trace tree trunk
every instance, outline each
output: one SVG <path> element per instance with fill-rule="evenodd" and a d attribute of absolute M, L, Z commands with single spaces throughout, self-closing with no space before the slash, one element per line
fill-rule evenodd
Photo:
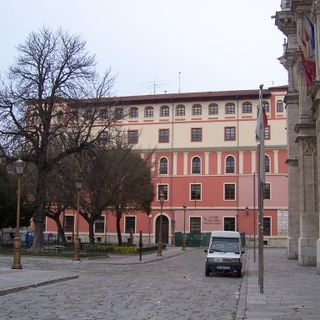
<path fill-rule="evenodd" d="M 121 214 L 120 216 L 117 212 L 116 223 L 117 232 L 118 242 L 118 246 L 121 246 L 122 244 L 122 238 L 120 224 L 121 218 Z"/>
<path fill-rule="evenodd" d="M 64 230 L 60 221 L 59 217 L 55 218 L 54 219 L 55 223 L 56 222 L 58 233 L 58 239 L 61 239 L 61 243 L 62 242 L 64 246 L 65 244 L 66 246 L 67 242 L 65 235 Z"/>
<path fill-rule="evenodd" d="M 88 223 L 89 229 L 89 242 L 92 246 L 95 242 L 94 233 L 94 220 L 92 220 L 90 219 Z"/>
<path fill-rule="evenodd" d="M 33 221 L 35 225 L 33 247 L 32 245 L 31 251 L 36 252 L 40 252 L 42 248 L 43 244 L 44 220 L 45 222 L 45 197 L 47 189 L 47 184 L 46 182 L 47 176 L 46 172 L 42 170 L 38 170 L 38 181 L 36 189 L 35 210 L 33 217 Z"/>

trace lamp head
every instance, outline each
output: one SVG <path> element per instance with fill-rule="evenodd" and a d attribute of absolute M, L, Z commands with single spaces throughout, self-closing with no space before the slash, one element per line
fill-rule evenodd
<path fill-rule="evenodd" d="M 76 189 L 79 191 L 81 190 L 82 186 L 83 183 L 81 178 L 79 176 L 75 182 Z"/>
<path fill-rule="evenodd" d="M 20 159 L 18 159 L 15 163 L 15 173 L 20 176 L 21 175 L 23 174 L 25 166 L 24 162 Z"/>

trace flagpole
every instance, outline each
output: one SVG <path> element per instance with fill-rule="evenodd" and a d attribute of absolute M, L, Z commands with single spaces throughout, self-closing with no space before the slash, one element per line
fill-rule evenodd
<path fill-rule="evenodd" d="M 259 146 L 259 168 L 258 191 L 258 197 L 259 219 L 259 231 L 258 229 L 259 234 L 258 238 L 259 246 L 258 244 L 259 250 L 259 278 L 260 294 L 264 293 L 264 272 L 263 237 L 263 200 L 264 184 L 265 168 L 264 164 L 265 160 L 264 151 L 264 124 L 263 113 L 264 113 L 262 101 L 262 95 L 263 85 L 260 85 L 259 96 L 259 108 L 258 115 L 259 119 L 258 120 L 260 133 Z"/>
<path fill-rule="evenodd" d="M 253 234 L 254 240 L 253 238 L 254 246 L 254 264 L 256 261 L 256 175 L 254 171 L 253 176 Z"/>

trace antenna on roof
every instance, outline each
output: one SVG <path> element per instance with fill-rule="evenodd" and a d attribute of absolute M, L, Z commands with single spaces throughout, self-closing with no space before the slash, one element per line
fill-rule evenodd
<path fill-rule="evenodd" d="M 180 81 L 181 73 L 179 70 L 178 84 L 178 93 L 180 93 Z"/>

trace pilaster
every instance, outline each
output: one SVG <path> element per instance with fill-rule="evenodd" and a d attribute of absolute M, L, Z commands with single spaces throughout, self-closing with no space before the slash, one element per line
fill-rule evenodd
<path fill-rule="evenodd" d="M 288 168 L 288 236 L 287 255 L 289 259 L 298 259 L 298 240 L 300 236 L 300 207 L 298 193 L 299 195 L 299 164 L 298 160 L 299 150 L 298 145 L 296 142 L 297 134 L 295 129 L 299 115 L 299 107 L 298 105 L 299 97 L 297 92 L 292 90 L 291 92 L 289 91 L 285 98 L 287 113 L 287 130 L 288 152 L 288 157 L 286 161 Z"/>
<path fill-rule="evenodd" d="M 298 243 L 298 263 L 301 265 L 316 265 L 316 244 L 319 234 L 319 216 L 317 210 L 318 206 L 317 201 L 317 187 L 316 164 L 317 149 L 315 136 L 304 134 L 306 135 L 299 135 L 297 139 L 299 146 L 299 160 L 300 176 L 299 190 L 300 202 L 300 235 Z M 298 130 L 305 133 L 313 131 L 311 125 L 308 126 L 306 125 L 300 125 Z"/>

